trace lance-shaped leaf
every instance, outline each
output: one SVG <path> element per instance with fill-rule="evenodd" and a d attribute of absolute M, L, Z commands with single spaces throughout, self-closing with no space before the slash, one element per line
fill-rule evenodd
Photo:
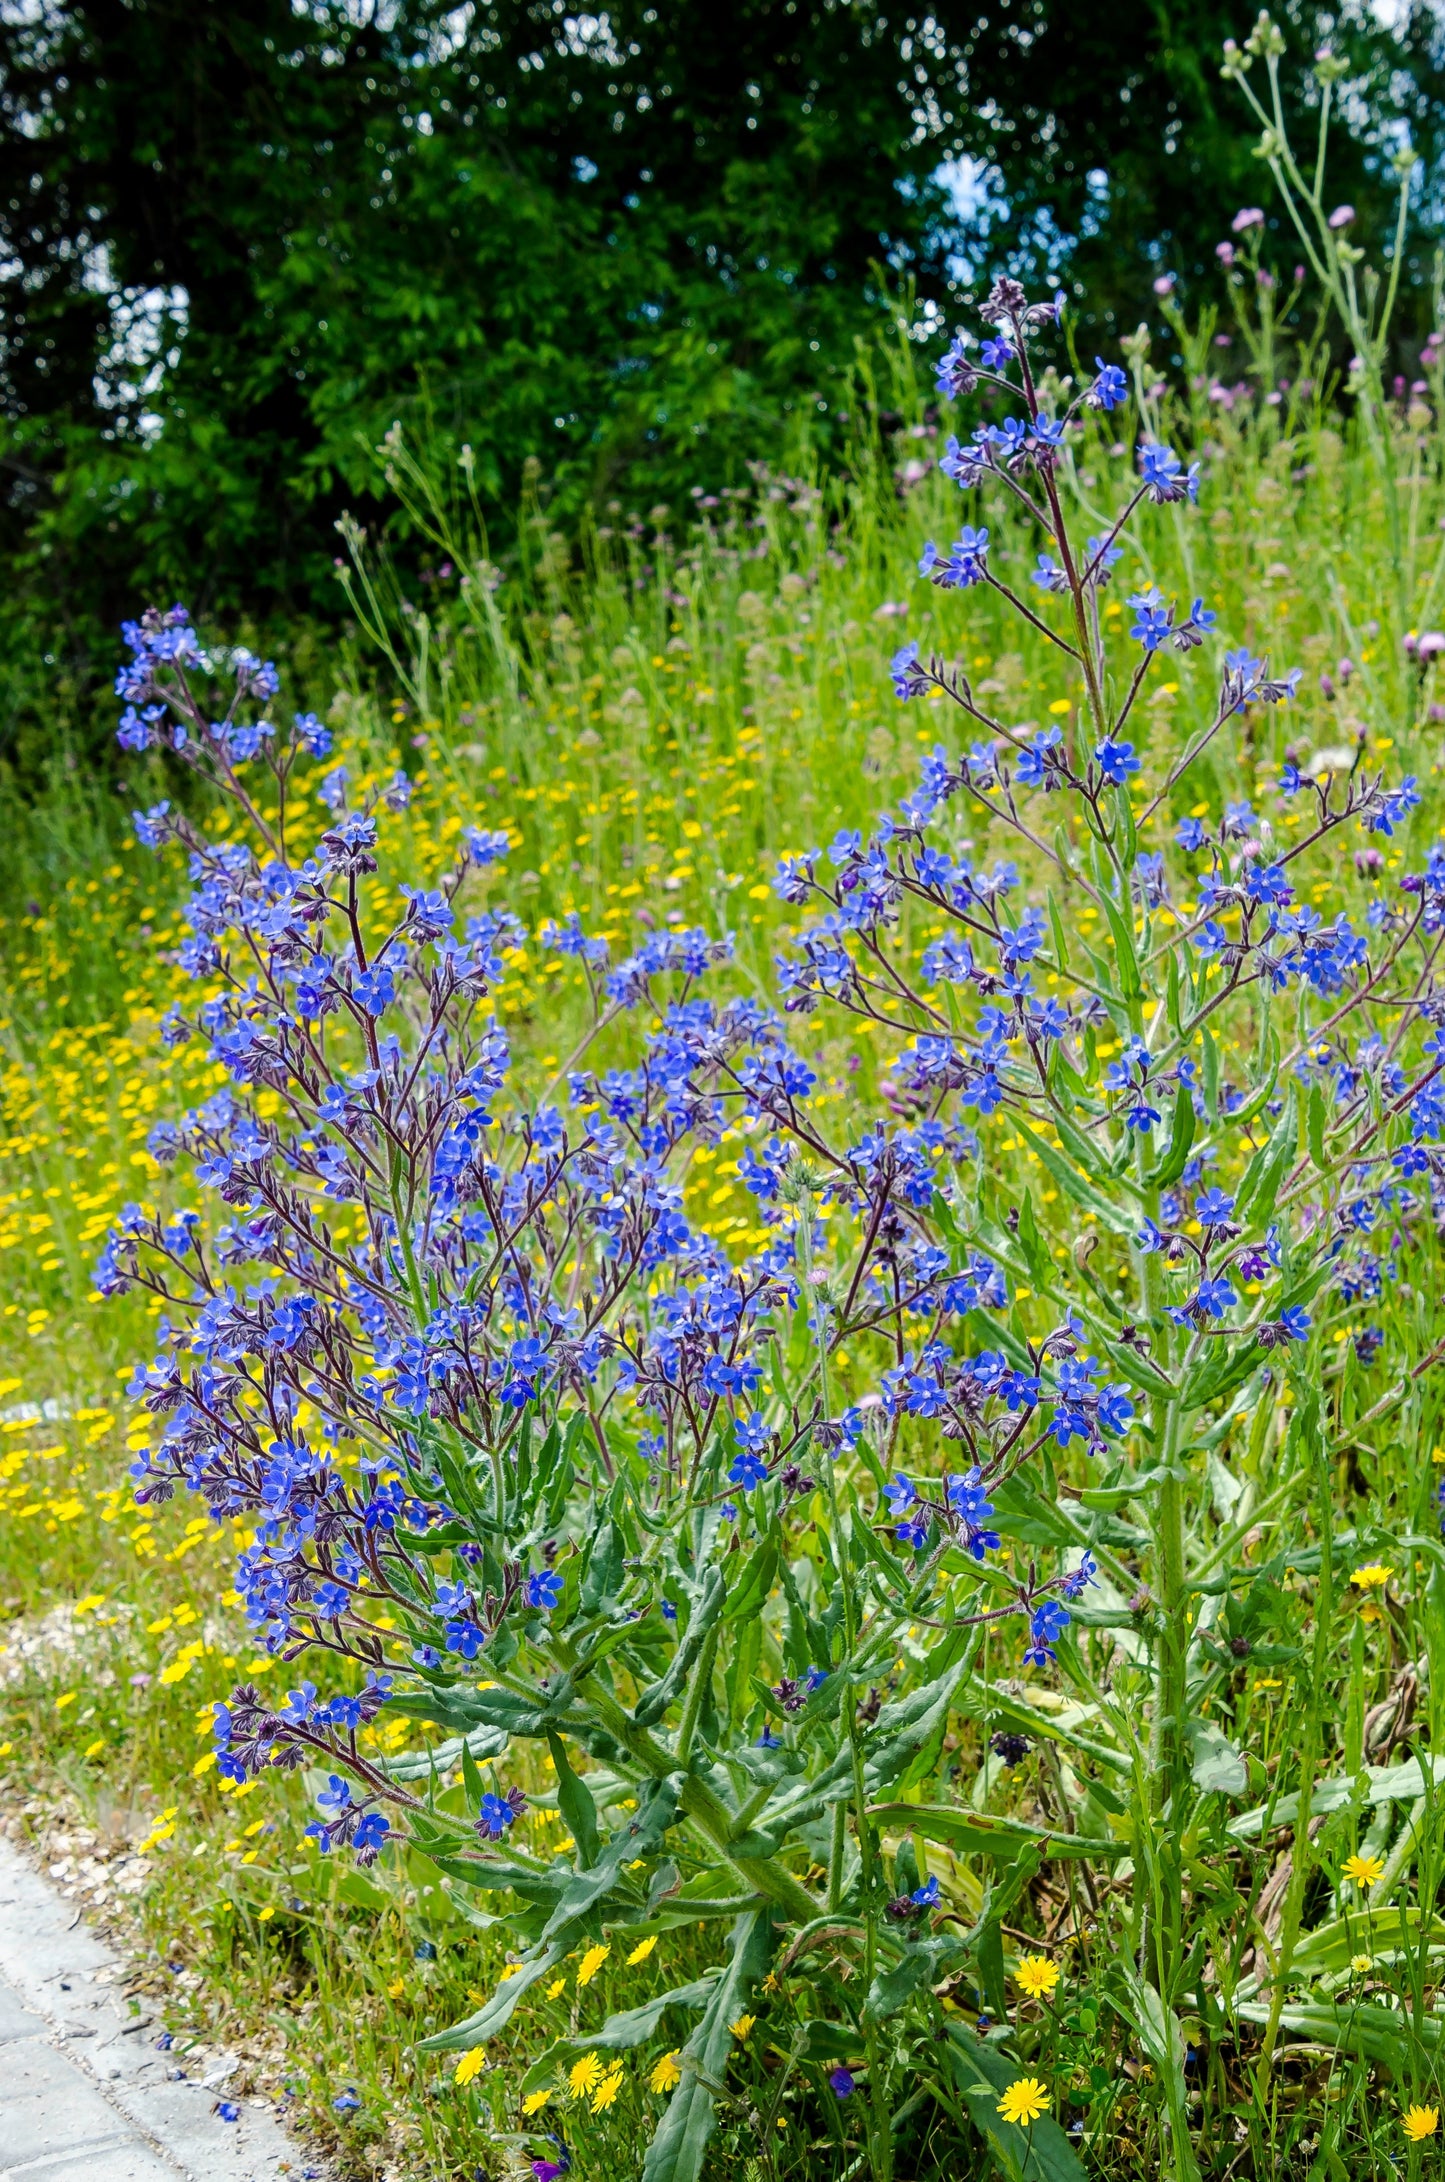
<path fill-rule="evenodd" d="M 1017 1123 L 1019 1132 L 1063 1189 L 1084 1209 L 1093 1213 L 1107 1229 L 1119 1235 L 1131 1237 L 1138 1226 L 1138 1219 L 1127 1207 L 1111 1200 L 1080 1175 L 1070 1161 L 1020 1119 Z"/>
<path fill-rule="evenodd" d="M 955 1690 L 968 1672 L 974 1646 L 967 1631 L 959 1631 L 932 1654 L 933 1678 L 884 1706 L 865 1743 L 864 1780 L 868 1793 L 879 1794 L 898 1788 L 917 1759 L 935 1745 L 946 1725 Z M 780 1837 L 781 1831 L 809 1822 L 834 1803 L 853 1794 L 852 1758 L 846 1748 L 814 1781 L 769 1806 L 756 1820 L 756 1830 Z"/>
<path fill-rule="evenodd" d="M 620 1526 L 609 1517 L 599 1528 L 593 1540 L 581 1585 L 581 1604 L 584 1614 L 596 1612 L 612 1602 L 621 1590 L 625 1577 L 626 1540 Z"/>
<path fill-rule="evenodd" d="M 1025 1846 L 1035 1845 L 1049 1858 L 1120 1861 L 1133 1854 L 1129 1842 L 1049 1830 L 1015 1819 L 961 1807 L 885 1803 L 869 1806 L 869 1816 L 882 1824 L 908 1828 L 930 1839 L 946 1843 L 962 1854 L 986 1853 L 1012 1855 Z"/>
<path fill-rule="evenodd" d="M 612 1837 L 593 1868 L 569 1875 L 545 1928 L 536 1942 L 537 1955 L 512 1970 L 482 2009 L 461 2024 L 422 2042 L 423 2050 L 452 2050 L 481 2043 L 505 2026 L 522 1994 L 573 1947 L 586 1917 L 617 1887 L 622 1866 L 656 1849 L 675 1818 L 681 1776 L 671 1776 L 665 1781 L 652 1784 L 629 1824 Z"/>
<path fill-rule="evenodd" d="M 491 1727 L 519 1737 L 539 1737 L 564 1718 L 573 1696 L 571 1678 L 563 1677 L 536 1700 L 501 1688 L 432 1687 L 416 1692 L 397 1692 L 386 1699 L 387 1708 L 406 1717 L 430 1721 L 464 1736 L 477 1727 Z"/>
<path fill-rule="evenodd" d="M 872 1980 L 865 2003 L 865 2012 L 870 2019 L 879 2022 L 898 2012 L 910 1997 L 923 1985 L 934 1985 L 967 1951 L 959 1938 L 944 1934 L 905 1944 L 898 1962 L 880 1969 Z"/>
<path fill-rule="evenodd" d="M 512 1967 L 512 1973 L 480 2009 L 460 2023 L 419 2042 L 418 2050 L 429 2051 L 467 2050 L 492 2038 L 505 2027 L 525 1993 L 564 1959 L 571 1945 L 570 1933 L 555 1940 L 532 1961 Z"/>
<path fill-rule="evenodd" d="M 1428 2012 L 1409 2013 L 1379 2005 L 1343 2002 L 1333 2006 L 1323 2003 L 1284 2006 L 1279 2024 L 1292 2035 L 1322 2045 L 1327 2045 L 1398 2072 L 1407 2063 L 1414 2035 L 1430 2055 L 1438 2055 L 1445 2040 L 1445 2020 Z M 1259 2024 L 1268 2023 L 1272 2009 L 1263 2002 L 1252 2002 L 1238 2006 L 1233 2012 L 1246 2021 Z"/>
<path fill-rule="evenodd" d="M 1158 1991 L 1141 1979 L 1126 1956 L 1115 1965 L 1118 1984 L 1105 1994 L 1110 2006 L 1134 2029 L 1158 2076 L 1166 2086 L 1172 2115 L 1183 2117 L 1186 2111 L 1187 2090 L 1184 2073 L 1186 2044 L 1179 2018 Z M 1197 2182 L 1199 2171 L 1192 2144 L 1185 2133 L 1173 2129 L 1171 2169 L 1180 2182 Z"/>
<path fill-rule="evenodd" d="M 1033 2073 L 1027 2066 L 974 2036 L 964 2025 L 948 2024 L 948 2044 L 943 2050 L 951 2075 L 975 2125 L 991 2147 L 1009 2181 L 1013 2182 L 1087 2182 L 1086 2172 L 1058 2124 L 1049 2113 L 1041 2116 L 1025 2129 L 1005 2121 L 997 2109 L 1003 2094 L 1014 2082 Z"/>
<path fill-rule="evenodd" d="M 611 1838 L 591 1868 L 577 1873 L 563 1892 L 540 1944 L 546 1944 L 602 1903 L 617 1885 L 622 1867 L 657 1850 L 677 1817 L 677 1804 L 684 1776 L 672 1775 L 648 1785 L 630 1822 Z"/>
<path fill-rule="evenodd" d="M 1420 1756 L 1393 1767 L 1362 1767 L 1367 1783 L 1364 1801 L 1373 1807 L 1396 1801 L 1414 1801 L 1429 1792 Z M 1292 1824 L 1298 1815 L 1299 1795 L 1291 1792 L 1271 1804 L 1256 1807 L 1231 1821 L 1226 1831 L 1237 1840 L 1245 1841 L 1259 1837 L 1266 1823 L 1277 1827 Z M 1314 1783 L 1310 1808 L 1315 1817 L 1343 1808 L 1353 1800 L 1357 1775 L 1339 1774 Z M 1431 1785 L 1445 1784 L 1445 1753 L 1425 1758 Z"/>
<path fill-rule="evenodd" d="M 1176 1090 L 1170 1143 L 1158 1167 L 1148 1177 L 1150 1188 L 1170 1188 L 1184 1173 L 1195 1134 L 1195 1114 L 1192 1095 L 1188 1087 L 1181 1081 Z"/>
<path fill-rule="evenodd" d="M 729 2025 L 743 2012 L 751 1987 L 766 1973 L 773 1951 L 772 1924 L 766 1911 L 740 1917 L 734 1930 L 731 1956 L 714 1988 L 702 2018 L 681 2053 L 682 2075 L 646 2153 L 641 2182 L 699 2182 L 704 2155 L 715 2125 L 714 2094 L 709 2085 L 722 2080 L 734 2042 Z"/>
<path fill-rule="evenodd" d="M 596 1804 L 591 1792 L 572 1767 L 561 1739 L 554 1733 L 548 1733 L 548 1743 L 558 1781 L 558 1808 L 575 1841 L 579 1868 L 586 1868 L 597 1861 L 599 1845 Z"/>
<path fill-rule="evenodd" d="M 1291 1083 L 1281 1112 L 1270 1135 L 1252 1155 L 1236 1193 L 1234 1219 L 1242 1225 L 1247 1221 L 1255 1203 L 1259 1202 L 1267 1214 L 1272 1212 L 1279 1185 L 1294 1157 L 1298 1138 L 1298 1107 L 1295 1087 Z"/>
<path fill-rule="evenodd" d="M 715 1969 L 696 1982 L 666 1991 L 639 2007 L 609 2016 L 599 2030 L 555 2040 L 528 2070 L 519 2089 L 524 2095 L 543 2086 L 552 2078 L 559 2060 L 568 2052 L 597 2049 L 628 2050 L 652 2038 L 667 2011 L 676 2008 L 696 2010 L 705 2007 L 713 1995 L 719 1970 Z"/>
<path fill-rule="evenodd" d="M 726 1598 L 726 1582 L 721 1568 L 715 1564 L 708 1572 L 703 1595 L 694 1612 L 685 1636 L 679 1644 L 666 1674 L 640 1697 L 632 1716 L 639 1726 L 649 1726 L 660 1720 L 670 1704 L 680 1695 L 698 1658 L 707 1635 L 722 1613 Z"/>
<path fill-rule="evenodd" d="M 511 1736 L 504 1728 L 486 1727 L 474 1729 L 466 1735 L 454 1737 L 429 1749 L 405 1752 L 392 1757 L 381 1757 L 372 1761 L 390 1778 L 400 1781 L 409 1781 L 427 1777 L 434 1771 L 440 1776 L 455 1767 L 461 1760 L 464 1749 L 470 1752 L 473 1759 L 485 1761 L 500 1756 L 506 1749 Z"/>

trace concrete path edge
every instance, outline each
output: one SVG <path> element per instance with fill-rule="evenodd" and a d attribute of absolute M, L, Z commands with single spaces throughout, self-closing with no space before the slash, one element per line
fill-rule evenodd
<path fill-rule="evenodd" d="M 241 2100 L 239 2120 L 227 2122 L 216 2110 L 225 2085 L 184 2079 L 174 2053 L 157 2050 L 162 2024 L 145 2001 L 136 2013 L 122 1990 L 126 1966 L 8 1839 L 0 1838 L 0 2182 L 253 2182 L 322 2171 L 284 2131 L 265 2102 Z"/>

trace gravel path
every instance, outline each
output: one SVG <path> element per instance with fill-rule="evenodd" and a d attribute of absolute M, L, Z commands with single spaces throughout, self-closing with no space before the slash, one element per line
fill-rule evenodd
<path fill-rule="evenodd" d="M 241 2101 L 239 2119 L 228 2123 L 215 2111 L 233 2064 L 221 2059 L 198 2081 L 184 2079 L 178 2056 L 156 2048 L 158 2029 L 146 2004 L 124 1996 L 125 1967 L 7 1839 L 0 1838 L 0 2182 L 267 2182 L 322 2174 L 287 2137 L 264 2102 Z"/>

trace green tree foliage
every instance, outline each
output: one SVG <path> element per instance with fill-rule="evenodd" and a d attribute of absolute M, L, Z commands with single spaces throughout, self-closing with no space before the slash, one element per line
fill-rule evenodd
<path fill-rule="evenodd" d="M 1230 3 L 1112 11 L 1037 0 L 916 17 L 836 0 L 745 0 L 572 15 L 539 0 L 239 0 L 35 0 L 0 17 L 1 530 L 11 723 L 39 713 L 23 674 L 36 630 L 83 690 L 97 634 L 142 592 L 174 592 L 226 619 L 334 612 L 335 517 L 368 504 L 376 441 L 398 415 L 444 449 L 470 443 L 484 493 L 509 510 L 524 458 L 535 457 L 564 511 L 616 493 L 639 507 L 724 483 L 808 433 L 827 455 L 857 343 L 886 327 L 905 283 L 933 325 L 972 273 L 1043 258 L 1088 295 L 1102 338 L 1143 315 L 1161 267 L 1204 278 L 1228 213 L 1264 189 L 1237 94 L 1217 75 L 1222 37 L 1249 27 Z M 1423 7 L 1395 31 L 1350 31 L 1356 172 L 1344 176 L 1369 222 L 1374 137 L 1404 110 L 1428 155 L 1438 72 Z M 967 204 L 949 184 L 965 173 L 978 182 Z"/>

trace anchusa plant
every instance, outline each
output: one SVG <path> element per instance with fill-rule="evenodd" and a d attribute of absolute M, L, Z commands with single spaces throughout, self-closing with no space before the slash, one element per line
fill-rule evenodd
<path fill-rule="evenodd" d="M 204 1039 L 229 1086 L 151 1138 L 222 1210 L 127 1211 L 98 1268 L 104 1293 L 144 1288 L 164 1302 L 156 1354 L 133 1388 L 161 1429 L 134 1469 L 142 1503 L 186 1489 L 255 1528 L 235 1575 L 258 1641 L 281 1662 L 328 1653 L 341 1695 L 240 1687 L 216 1717 L 219 1766 L 234 1781 L 301 1766 L 322 1780 L 316 1842 L 372 1863 L 402 1836 L 511 1927 L 515 1954 L 493 1996 L 431 2047 L 481 2047 L 579 1947 L 715 1923 L 715 1968 L 538 2060 L 521 2089 L 544 2086 L 574 2048 L 666 2042 L 670 2096 L 644 2161 L 648 2182 L 700 2175 L 740 2018 L 804 1995 L 777 2067 L 862 2130 L 862 2164 L 887 2178 L 914 2128 L 969 2115 L 1011 2172 L 1035 2152 L 1057 2177 L 1082 2171 L 1004 1993 L 1003 1928 L 1055 1864 L 1067 1875 L 1075 1936 L 1117 1930 L 1102 1978 L 1155 2059 L 1168 2170 L 1194 2172 L 1179 2022 L 1200 1980 L 1180 1874 L 1254 1776 L 1224 1729 L 1240 1655 L 1209 1633 L 1229 1626 L 1234 1562 L 1189 1517 L 1223 1419 L 1282 1429 L 1320 1479 L 1314 1566 L 1332 1582 L 1319 1316 L 1367 1289 L 1363 1239 L 1403 1243 L 1440 1177 L 1445 1033 L 1431 969 L 1445 923 L 1445 850 L 1352 920 L 1305 897 L 1305 860 L 1338 865 L 1337 835 L 1407 833 L 1416 786 L 1281 755 L 1268 807 L 1194 808 L 1206 753 L 1247 733 L 1257 752 L 1298 679 L 1240 648 L 1214 662 L 1215 611 L 1144 584 L 1111 611 L 1130 526 L 1199 497 L 1201 466 L 1147 441 L 1117 510 L 1081 520 L 1075 446 L 1129 400 L 1112 364 L 1049 414 L 1036 361 L 1060 314 L 1003 280 L 939 368 L 944 393 L 1008 406 L 944 456 L 972 519 L 921 570 L 941 592 L 993 586 L 1058 662 L 1073 694 L 1059 725 L 1015 725 L 984 704 L 960 665 L 907 644 L 891 662 L 898 697 L 960 716 L 971 746 L 934 748 L 912 793 L 873 830 L 785 860 L 775 885 L 800 915 L 777 965 L 777 1006 L 728 994 L 727 939 L 665 932 L 620 963 L 574 919 L 539 936 L 587 971 L 594 1024 L 549 1097 L 520 1096 L 490 999 L 523 926 L 491 897 L 508 836 L 476 832 L 444 881 L 395 893 L 380 879 L 378 829 L 407 782 L 356 801 L 314 718 L 273 726 L 274 673 L 246 654 L 208 656 L 180 607 L 129 627 L 122 740 L 169 750 L 239 808 L 248 838 L 217 841 L 165 803 L 136 817 L 143 841 L 188 855 L 194 1007 L 166 1019 L 168 1040 Z M 824 1006 L 891 1044 L 885 1114 L 861 1120 L 825 1091 L 801 1033 Z M 689 1163 L 723 1146 L 755 1208 L 746 1255 L 701 1232 L 683 1209 Z M 1213 694 L 1182 749 L 1158 750 L 1141 703 L 1153 674 L 1188 663 Z M 994 494 L 1037 532 L 1033 580 L 1019 584 L 979 519 Z M 428 1724 L 429 1745 L 384 1758 L 366 1731 L 384 1715 Z M 523 1846 L 539 1800 L 571 1831 L 565 1854 Z M 1049 1754 L 1031 1816 L 1010 1807 L 1040 1745 Z M 950 1785 L 967 1736 L 985 1767 L 975 1787 Z M 1093 1723 L 1032 1700 L 1059 1680 Z M 1312 1751 L 1299 1783 L 1306 1870 Z M 330 822 L 302 838 L 317 784 Z M 970 827 L 1014 852 L 976 857 Z"/>

